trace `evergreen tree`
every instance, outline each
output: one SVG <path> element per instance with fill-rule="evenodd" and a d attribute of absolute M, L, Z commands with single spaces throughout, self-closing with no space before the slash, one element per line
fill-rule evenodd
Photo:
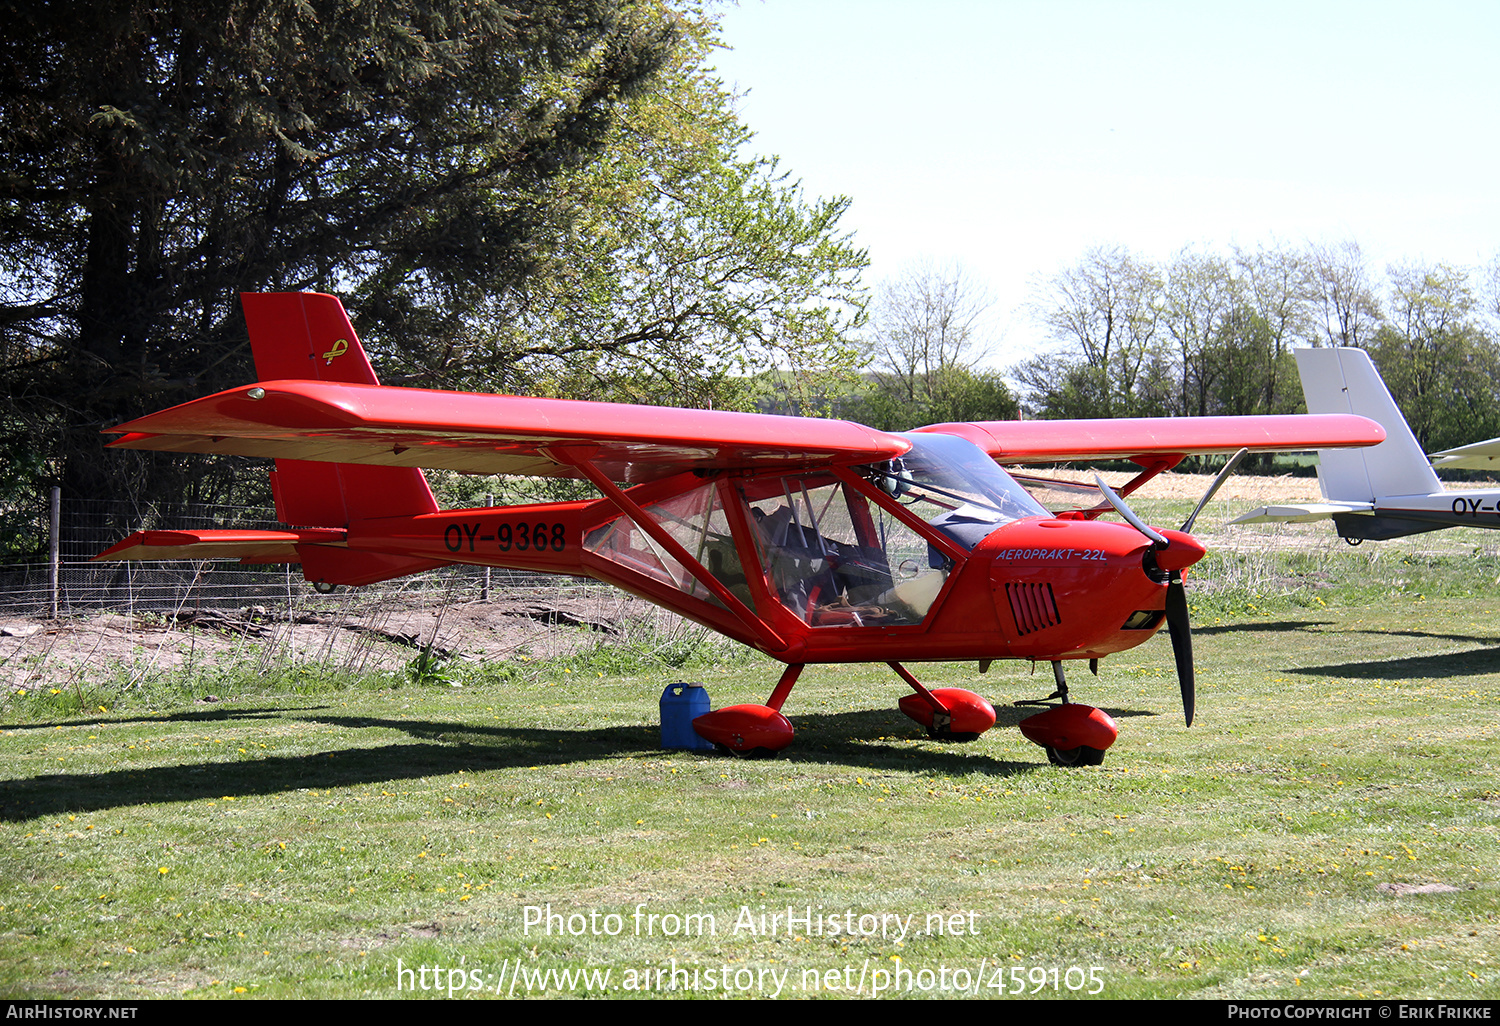
<path fill-rule="evenodd" d="M 45 454 L 69 495 L 210 498 L 234 475 L 216 479 L 199 464 L 179 476 L 172 459 L 104 454 L 97 431 L 114 422 L 250 378 L 238 291 L 384 288 L 361 327 L 410 322 L 412 310 L 439 311 L 420 319 L 431 335 L 458 328 L 459 312 L 480 298 L 518 288 L 533 274 L 575 198 L 554 186 L 603 150 L 624 100 L 650 82 L 677 43 L 676 20 L 653 5 L 590 0 L 425 0 L 419 3 L 251 0 L 53 2 L 5 2 L 0 43 L 0 341 L 5 449 Z"/>
<path fill-rule="evenodd" d="M 828 396 L 851 382 L 857 355 L 848 340 L 863 321 L 865 255 L 839 227 L 847 198 L 807 200 L 774 158 L 752 156 L 753 134 L 737 119 L 731 94 L 707 68 L 717 26 L 709 19 L 683 19 L 680 44 L 652 87 L 626 102 L 601 156 L 567 177 L 561 187 L 578 198 L 579 215 L 556 229 L 544 268 L 520 289 L 486 296 L 473 311 L 465 361 L 449 361 L 449 383 L 479 390 L 719 409 L 751 409 L 772 401 L 784 412 L 822 413 Z"/>

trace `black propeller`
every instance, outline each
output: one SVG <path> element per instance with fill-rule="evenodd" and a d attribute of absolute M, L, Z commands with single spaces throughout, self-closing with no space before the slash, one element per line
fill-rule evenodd
<path fill-rule="evenodd" d="M 1195 676 L 1192 652 L 1192 642 L 1187 604 L 1181 571 L 1174 571 L 1169 575 L 1165 604 L 1166 617 L 1179 681 L 1186 726 L 1192 726 L 1195 710 Z"/>
<path fill-rule="evenodd" d="M 1181 693 L 1186 725 L 1191 727 L 1195 711 L 1195 677 L 1190 622 L 1181 569 L 1167 570 L 1167 591 L 1165 599 L 1165 612 Z M 1144 523 L 1102 479 L 1096 475 L 1097 484 L 1110 505 L 1129 523 L 1150 541 L 1157 552 L 1166 550 L 1171 544 L 1170 540 Z M 1207 490 L 1180 530 L 1187 534 L 1198 516 L 1235 468 L 1248 449 L 1241 449 L 1228 461 Z M 1154 564 L 1155 560 L 1148 557 L 1148 562 Z"/>
<path fill-rule="evenodd" d="M 1241 448 L 1229 459 L 1206 491 L 1193 511 L 1180 529 L 1183 533 L 1189 533 L 1198 516 L 1232 473 L 1240 461 L 1249 452 L 1248 448 Z"/>

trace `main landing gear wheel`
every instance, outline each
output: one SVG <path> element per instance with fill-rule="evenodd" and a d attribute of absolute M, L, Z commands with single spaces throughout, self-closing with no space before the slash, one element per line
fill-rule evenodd
<path fill-rule="evenodd" d="M 1059 689 L 1045 700 L 1022 700 L 1016 705 L 1047 705 L 1045 711 L 1024 719 L 1018 725 L 1024 737 L 1044 748 L 1050 764 L 1066 768 L 1102 765 L 1105 751 L 1117 740 L 1118 729 L 1112 718 L 1102 710 L 1086 705 L 1069 702 L 1066 683 L 1060 661 L 1054 661 L 1052 670 Z M 1062 704 L 1050 705 L 1051 699 L 1060 699 Z"/>
<path fill-rule="evenodd" d="M 1075 748 L 1061 750 L 1051 747 L 1045 747 L 1045 751 L 1050 762 L 1060 767 L 1098 766 L 1103 764 L 1105 751 L 1086 746 L 1080 746 Z"/>
<path fill-rule="evenodd" d="M 994 725 L 996 717 L 993 705 L 975 693 L 962 688 L 939 688 L 903 696 L 898 702 L 898 707 L 903 714 L 925 728 L 930 739 L 941 742 L 964 743 L 972 742 Z M 898 672 L 905 678 L 909 676 L 902 667 Z M 941 707 L 934 709 L 934 703 Z M 890 664 L 895 668 L 900 664 Z"/>
<path fill-rule="evenodd" d="M 776 758 L 780 753 L 765 747 L 758 747 L 747 749 L 737 749 L 724 744 L 715 744 L 714 749 L 721 754 L 726 754 L 741 760 L 759 760 Z"/>
<path fill-rule="evenodd" d="M 765 758 L 773 756 L 789 745 L 793 738 L 793 729 L 790 723 L 779 711 L 763 705 L 737 705 L 714 711 L 695 718 L 692 722 L 694 732 L 719 748 L 739 758 Z"/>

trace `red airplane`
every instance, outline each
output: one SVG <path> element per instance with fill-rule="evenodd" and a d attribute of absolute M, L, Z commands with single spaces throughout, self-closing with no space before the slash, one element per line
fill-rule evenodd
<path fill-rule="evenodd" d="M 1190 455 L 1369 446 L 1385 438 L 1379 424 L 1351 415 L 955 423 L 895 435 L 845 421 L 381 387 L 338 298 L 317 294 L 245 294 L 242 298 L 259 381 L 112 427 L 115 448 L 269 457 L 277 516 L 289 530 L 142 531 L 113 546 L 97 559 L 239 558 L 243 563 L 301 563 L 304 577 L 321 591 L 373 583 L 458 562 L 593 577 L 656 603 L 788 664 L 765 704 L 724 707 L 692 721 L 698 735 L 740 754 L 777 751 L 792 742 L 793 728 L 780 711 L 805 664 L 884 661 L 914 690 L 899 705 L 936 739 L 972 740 L 996 722 L 991 703 L 963 688 L 926 689 L 902 664 L 908 661 L 1027 659 L 1052 663 L 1059 702 L 1020 726 L 1059 765 L 1099 764 L 1118 731 L 1103 710 L 1069 702 L 1063 660 L 1097 660 L 1138 645 L 1169 624 L 1187 724 L 1194 714 L 1193 666 L 1182 573 L 1206 553 L 1189 532 L 1197 510 L 1180 531 L 1150 529 L 1100 481 L 1109 503 L 1052 516 L 998 464 L 1127 459 L 1142 467 L 1123 495 Z M 584 478 L 602 494 L 596 500 L 440 511 L 420 469 Z M 1129 525 L 1094 519 L 1114 506 Z"/>

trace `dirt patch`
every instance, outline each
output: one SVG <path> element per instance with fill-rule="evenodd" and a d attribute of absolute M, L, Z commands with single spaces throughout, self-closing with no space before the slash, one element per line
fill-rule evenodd
<path fill-rule="evenodd" d="M 1261 505 L 1276 503 L 1317 501 L 1321 498 L 1316 477 L 1296 477 L 1289 475 L 1262 477 L 1232 475 L 1217 494 L 1216 500 L 1222 502 L 1243 502 Z M 1143 486 L 1141 494 L 1153 499 L 1198 501 L 1213 481 L 1214 475 L 1165 472 Z M 1113 472 L 1100 475 L 1113 487 L 1121 486 L 1135 475 L 1125 472 Z M 1080 479 L 1092 480 L 1091 476 L 1073 475 Z"/>
<path fill-rule="evenodd" d="M 1418 894 L 1455 893 L 1461 890 L 1456 887 L 1440 883 L 1419 884 L 1401 883 L 1381 883 L 1376 886 L 1377 891 L 1394 896 L 1404 896 Z"/>
<path fill-rule="evenodd" d="M 289 611 L 259 607 L 162 615 L 105 612 L 50 621 L 21 618 L 0 618 L 0 685 L 16 688 L 60 687 L 78 681 L 115 677 L 125 684 L 159 671 L 243 662 L 269 667 L 279 661 L 316 664 L 360 672 L 403 669 L 428 645 L 438 655 L 476 661 L 557 657 L 590 647 L 607 638 L 659 637 L 700 629 L 643 601 L 600 585 L 560 589 L 556 595 L 418 607 L 392 601 L 335 609 Z"/>

